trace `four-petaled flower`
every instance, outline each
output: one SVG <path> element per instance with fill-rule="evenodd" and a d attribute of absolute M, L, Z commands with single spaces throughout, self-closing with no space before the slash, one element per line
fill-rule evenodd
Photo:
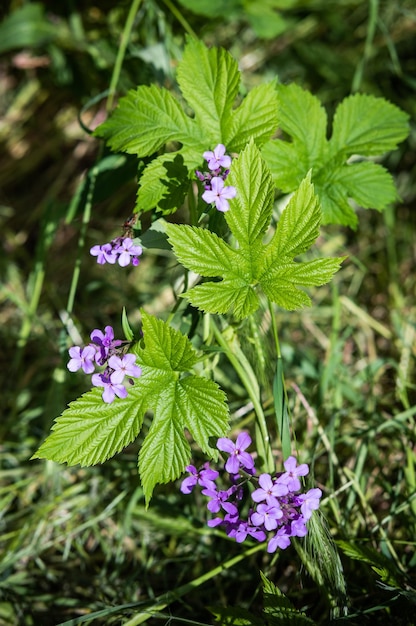
<path fill-rule="evenodd" d="M 126 389 L 123 385 L 119 384 L 112 384 L 111 379 L 106 377 L 105 374 L 96 373 L 92 377 L 92 385 L 99 387 L 105 387 L 101 398 L 107 403 L 112 403 L 117 395 L 120 398 L 126 398 L 128 394 Z"/>
<path fill-rule="evenodd" d="M 203 200 L 208 203 L 214 203 L 218 211 L 225 212 L 229 210 L 229 205 L 228 200 L 234 198 L 236 195 L 236 189 L 232 186 L 224 186 L 224 180 L 219 177 L 213 177 L 211 181 L 211 189 L 205 191 L 202 195 Z"/>
<path fill-rule="evenodd" d="M 224 438 L 219 438 L 217 442 L 217 448 L 222 451 L 229 453 L 230 455 L 225 465 L 225 470 L 231 474 L 236 474 L 239 470 L 242 467 L 250 471 L 254 466 L 254 461 L 251 455 L 244 450 L 251 445 L 251 439 L 247 432 L 243 432 L 238 435 L 235 445 L 231 440 Z"/>
<path fill-rule="evenodd" d="M 231 163 L 231 156 L 225 155 L 226 149 L 223 144 L 218 144 L 213 151 L 207 151 L 203 153 L 204 158 L 208 161 L 208 168 L 212 171 L 216 171 L 222 167 L 226 169 L 230 167 Z"/>
<path fill-rule="evenodd" d="M 135 364 L 136 358 L 134 354 L 126 354 L 122 357 L 114 355 L 109 358 L 108 363 L 109 367 L 115 371 L 110 374 L 110 379 L 113 384 L 119 384 L 123 382 L 125 376 L 136 378 L 140 376 L 142 372 L 141 368 Z"/>
<path fill-rule="evenodd" d="M 273 480 L 269 474 L 265 473 L 260 475 L 259 482 L 260 487 L 254 491 L 251 495 L 254 502 L 261 502 L 265 500 L 269 505 L 273 505 L 280 496 L 285 496 L 288 492 L 288 487 L 285 485 Z"/>
<path fill-rule="evenodd" d="M 96 349 L 89 345 L 82 348 L 76 346 L 69 348 L 69 354 L 71 358 L 67 365 L 68 371 L 74 372 L 82 368 L 82 369 L 87 375 L 93 372 L 95 368 L 94 364 L 94 360 L 96 355 Z"/>
<path fill-rule="evenodd" d="M 299 482 L 298 476 L 303 476 L 308 475 L 309 469 L 307 464 L 302 464 L 298 466 L 295 457 L 291 456 L 284 462 L 284 465 L 286 472 L 280 476 L 279 481 L 287 485 L 290 491 L 298 491 L 301 487 L 300 480 Z"/>

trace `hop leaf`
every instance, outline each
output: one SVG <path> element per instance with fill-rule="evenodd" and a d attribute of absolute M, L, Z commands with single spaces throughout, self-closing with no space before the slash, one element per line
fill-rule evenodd
<path fill-rule="evenodd" d="M 118 400 L 111 404 L 103 403 L 98 388 L 88 392 L 70 404 L 67 410 L 56 420 L 51 433 L 33 457 L 87 466 L 103 462 L 135 440 L 141 429 L 146 410 L 153 410 L 153 421 L 139 454 L 139 471 L 147 503 L 156 484 L 169 482 L 179 477 L 190 460 L 191 452 L 184 430 L 188 430 L 201 448 L 209 456 L 215 456 L 216 452 L 209 446 L 208 439 L 222 437 L 228 429 L 228 411 L 225 395 L 212 380 L 188 373 L 198 360 L 198 355 L 187 338 L 164 322 L 142 312 L 144 348 L 136 344 L 132 349 L 142 370 L 142 374 L 130 389 L 127 398 Z"/>
<path fill-rule="evenodd" d="M 299 286 L 312 286 L 325 284 L 339 268 L 342 258 L 321 259 L 305 262 L 295 262 L 293 258 L 309 249 L 318 236 L 321 213 L 319 202 L 314 193 L 309 174 L 304 180 L 284 211 L 274 235 L 268 244 L 263 243 L 264 236 L 269 227 L 273 207 L 274 187 L 271 175 L 256 146 L 251 142 L 233 164 L 228 180 L 237 190 L 237 196 L 230 201 L 231 209 L 224 216 L 238 246 L 232 246 L 205 229 L 183 225 L 167 224 L 166 231 L 176 257 L 186 267 L 204 277 L 221 279 L 214 282 L 205 282 L 189 289 L 184 295 L 194 306 L 206 312 L 222 314 L 232 311 L 236 319 L 241 319 L 256 311 L 260 304 L 259 295 L 262 291 L 274 302 L 286 309 L 296 309 L 310 304 L 310 298 Z"/>
<path fill-rule="evenodd" d="M 326 113 L 316 97 L 294 84 L 288 86 L 278 85 L 280 126 L 292 139 L 292 143 L 279 139 L 269 142 L 264 146 L 263 155 L 271 170 L 276 185 L 285 192 L 293 192 L 310 169 L 312 173 L 312 181 L 322 206 L 322 222 L 344 224 L 356 229 L 357 217 L 349 202 L 350 197 L 361 207 L 382 210 L 397 199 L 397 194 L 392 176 L 380 165 L 364 161 L 345 164 L 346 160 L 353 155 L 368 157 L 382 154 L 397 147 L 408 135 L 408 116 L 386 100 L 369 95 L 355 94 L 345 99 L 338 107 L 334 116 L 332 138 L 326 140 L 327 126 Z"/>

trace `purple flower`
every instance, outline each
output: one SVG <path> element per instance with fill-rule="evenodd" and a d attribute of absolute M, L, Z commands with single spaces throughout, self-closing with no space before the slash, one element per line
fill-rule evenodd
<path fill-rule="evenodd" d="M 87 375 L 93 372 L 95 368 L 94 361 L 96 353 L 96 349 L 92 346 L 88 345 L 87 347 L 81 348 L 77 346 L 71 347 L 69 350 L 69 354 L 71 358 L 68 363 L 67 367 L 69 371 L 73 372 L 77 371 L 82 368 L 82 369 Z"/>
<path fill-rule="evenodd" d="M 136 378 L 140 376 L 142 372 L 141 368 L 135 364 L 136 358 L 135 354 L 126 354 L 121 358 L 115 355 L 114 355 L 109 358 L 108 365 L 115 371 L 110 374 L 110 379 L 113 384 L 119 384 L 123 382 L 125 376 Z"/>
<path fill-rule="evenodd" d="M 90 254 L 93 256 L 97 256 L 97 263 L 102 264 L 108 263 L 113 264 L 117 261 L 117 257 L 114 253 L 113 248 L 111 243 L 105 243 L 107 244 L 93 246 L 90 250 Z"/>
<path fill-rule="evenodd" d="M 231 156 L 225 155 L 226 149 L 223 144 L 218 144 L 213 151 L 207 151 L 203 153 L 204 158 L 208 161 L 208 168 L 213 171 L 220 169 L 221 167 L 225 168 L 229 168 L 231 164 Z"/>
<path fill-rule="evenodd" d="M 285 496 L 288 492 L 288 487 L 285 485 L 273 480 L 269 474 L 264 473 L 259 476 L 259 483 L 260 487 L 254 491 L 251 495 L 254 502 L 261 502 L 266 500 L 267 504 L 275 504 L 280 496 Z"/>
<path fill-rule="evenodd" d="M 251 516 L 251 521 L 254 526 L 264 526 L 268 531 L 276 529 L 278 525 L 278 520 L 283 517 L 283 513 L 280 509 L 278 505 L 259 504 L 256 511 Z"/>
<path fill-rule="evenodd" d="M 106 326 L 104 334 L 100 329 L 94 329 L 91 333 L 90 337 L 93 343 L 95 343 L 99 348 L 96 357 L 96 361 L 101 365 L 105 362 L 109 354 L 110 349 L 117 347 L 123 343 L 119 340 L 114 340 L 114 329 L 110 326 Z"/>
<path fill-rule="evenodd" d="M 232 494 L 232 488 L 227 490 L 219 490 L 206 488 L 200 493 L 212 499 L 208 503 L 207 507 L 210 512 L 215 513 L 219 512 L 222 509 L 228 513 L 232 515 L 238 514 L 238 510 L 236 506 L 228 501 L 229 498 Z"/>
<path fill-rule="evenodd" d="M 322 492 L 319 488 L 315 488 L 310 490 L 305 494 L 301 494 L 298 498 L 302 500 L 301 511 L 305 521 L 308 521 L 312 515 L 313 510 L 319 509 L 320 498 L 322 497 Z"/>
<path fill-rule="evenodd" d="M 110 379 L 103 374 L 94 374 L 92 377 L 92 382 L 93 386 L 104 387 L 102 398 L 106 403 L 112 403 L 117 395 L 120 398 L 127 398 L 127 390 L 123 385 L 119 384 L 113 384 Z"/>
<path fill-rule="evenodd" d="M 142 250 L 141 246 L 134 245 L 133 240 L 128 237 L 122 239 L 120 244 L 115 250 L 118 256 L 118 264 L 122 267 L 126 266 L 132 261 L 133 265 L 137 265 L 139 261 L 137 257 L 142 254 Z"/>
<path fill-rule="evenodd" d="M 271 553 L 275 552 L 278 547 L 282 549 L 286 549 L 290 544 L 290 535 L 285 527 L 281 527 L 276 533 L 273 537 L 268 543 L 267 552 Z"/>
<path fill-rule="evenodd" d="M 309 469 L 307 464 L 303 464 L 296 466 L 297 462 L 295 457 L 291 456 L 284 462 L 284 466 L 287 471 L 278 478 L 279 482 L 287 485 L 289 491 L 295 492 L 300 490 L 301 486 L 298 476 L 303 476 L 308 475 Z"/>
<path fill-rule="evenodd" d="M 300 517 L 296 519 L 291 522 L 290 531 L 290 535 L 293 536 L 304 537 L 307 533 L 307 529 L 304 518 L 302 516 L 298 516 Z"/>
<path fill-rule="evenodd" d="M 219 475 L 218 471 L 210 469 L 208 461 L 206 462 L 201 470 L 197 471 L 196 467 L 192 465 L 188 465 L 186 469 L 191 475 L 183 480 L 180 489 L 182 493 L 187 494 L 191 493 L 194 487 L 198 484 L 206 489 L 215 490 L 216 486 L 214 482 Z"/>
<path fill-rule="evenodd" d="M 225 467 L 226 471 L 231 474 L 236 474 L 241 466 L 249 471 L 253 469 L 254 465 L 254 461 L 250 454 L 243 451 L 251 445 L 251 439 L 247 432 L 243 432 L 238 435 L 235 445 L 231 440 L 224 438 L 219 438 L 217 442 L 217 448 L 222 451 L 229 453 L 230 455 L 226 462 Z"/>
<path fill-rule="evenodd" d="M 224 180 L 220 177 L 213 177 L 211 181 L 211 189 L 205 191 L 202 195 L 202 199 L 209 204 L 214 202 L 218 211 L 225 212 L 229 210 L 229 206 L 228 199 L 234 198 L 237 194 L 235 187 L 231 186 L 224 187 Z"/>

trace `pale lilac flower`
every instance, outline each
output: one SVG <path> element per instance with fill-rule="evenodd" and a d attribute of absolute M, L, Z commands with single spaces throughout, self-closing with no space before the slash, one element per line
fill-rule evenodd
<path fill-rule="evenodd" d="M 93 372 L 95 368 L 94 361 L 96 353 L 96 349 L 92 346 L 88 345 L 87 347 L 81 348 L 77 346 L 71 347 L 69 350 L 69 354 L 71 358 L 68 363 L 67 367 L 69 371 L 74 372 L 82 368 L 82 369 L 87 375 Z"/>
<path fill-rule="evenodd" d="M 102 264 L 108 263 L 113 264 L 117 261 L 117 257 L 114 253 L 111 243 L 105 243 L 107 244 L 93 246 L 90 250 L 90 254 L 93 256 L 97 256 L 97 263 Z"/>
<path fill-rule="evenodd" d="M 113 384 L 119 384 L 123 382 L 125 376 L 136 378 L 140 376 L 142 372 L 141 368 L 135 364 L 136 358 L 135 354 L 126 354 L 122 357 L 114 355 L 109 358 L 108 363 L 109 367 L 115 371 L 110 374 L 110 379 Z"/>
<path fill-rule="evenodd" d="M 297 467 L 297 462 L 295 457 L 291 456 L 284 462 L 284 465 L 286 472 L 279 477 L 279 482 L 287 485 L 289 491 L 294 492 L 300 490 L 301 486 L 298 476 L 303 476 L 308 475 L 309 469 L 307 464 L 302 464 Z"/>
<path fill-rule="evenodd" d="M 226 471 L 231 474 L 236 474 L 239 470 L 240 467 L 251 471 L 254 466 L 254 461 L 251 455 L 244 450 L 251 445 L 251 439 L 247 432 L 241 432 L 238 436 L 235 444 L 230 440 L 226 438 L 219 438 L 217 442 L 217 448 L 222 451 L 229 453 L 230 455 L 225 465 Z"/>
<path fill-rule="evenodd" d="M 103 374 L 94 374 L 91 378 L 93 386 L 104 387 L 102 398 L 106 403 L 112 403 L 117 395 L 120 398 L 126 398 L 128 394 L 126 389 L 123 385 L 119 384 L 113 384 L 110 379 Z"/>
<path fill-rule="evenodd" d="M 223 144 L 218 144 L 213 151 L 207 151 L 203 153 L 204 158 L 208 161 L 208 168 L 213 171 L 220 169 L 221 167 L 225 168 L 229 168 L 231 164 L 231 156 L 225 155 L 226 149 Z"/>
<path fill-rule="evenodd" d="M 211 189 L 205 191 L 202 195 L 202 199 L 209 204 L 214 202 L 218 211 L 225 212 L 229 210 L 229 205 L 228 200 L 234 198 L 237 192 L 234 186 L 228 186 L 224 187 L 224 180 L 220 177 L 213 177 L 211 181 Z"/>
<path fill-rule="evenodd" d="M 301 516 L 299 518 L 294 520 L 291 522 L 291 526 L 290 535 L 293 536 L 302 537 L 306 536 L 307 532 L 307 528 L 305 523 L 305 519 Z"/>
<path fill-rule="evenodd" d="M 302 494 L 298 497 L 302 500 L 301 511 L 305 521 L 308 521 L 312 515 L 313 510 L 319 509 L 319 501 L 322 496 L 322 492 L 319 488 L 315 488 L 309 490 L 306 494 Z"/>
<path fill-rule="evenodd" d="M 114 250 L 118 256 L 118 262 L 121 267 L 125 267 L 132 261 L 133 265 L 137 265 L 139 261 L 137 257 L 142 254 L 142 250 L 141 246 L 134 245 L 132 238 L 126 237 L 121 241 L 119 246 Z"/>
<path fill-rule="evenodd" d="M 290 544 L 290 536 L 287 531 L 286 527 L 283 527 L 278 530 L 274 536 L 268 543 L 267 552 L 271 553 L 275 552 L 278 547 L 282 549 L 286 549 Z"/>
<path fill-rule="evenodd" d="M 254 502 L 261 502 L 265 500 L 269 504 L 275 504 L 279 497 L 288 494 L 288 486 L 275 481 L 274 482 L 269 474 L 264 473 L 260 475 L 259 479 L 259 483 L 260 487 L 254 491 L 251 495 Z"/>

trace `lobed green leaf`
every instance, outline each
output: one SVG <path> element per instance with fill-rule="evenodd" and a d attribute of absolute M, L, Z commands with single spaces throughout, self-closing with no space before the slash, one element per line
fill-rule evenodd
<path fill-rule="evenodd" d="M 397 107 L 384 99 L 370 95 L 354 94 L 345 99 L 337 108 L 334 118 L 332 136 L 330 142 L 331 155 L 343 154 L 349 156 L 353 154 L 358 154 L 367 156 L 380 155 L 390 150 L 394 150 L 400 142 L 406 138 L 409 132 L 408 115 Z"/>
<path fill-rule="evenodd" d="M 149 86 L 140 86 L 135 90 L 130 90 L 126 96 L 120 99 L 118 106 L 109 118 L 94 131 L 95 136 L 104 138 L 112 150 L 136 154 L 141 157 L 148 156 L 152 154 L 169 141 L 176 140 L 186 144 L 193 141 L 195 135 L 199 136 L 199 130 L 194 120 L 187 116 L 178 102 L 169 91 L 154 85 Z"/>
<path fill-rule="evenodd" d="M 183 95 L 195 113 L 195 119 L 199 126 L 204 129 L 206 137 L 213 147 L 222 141 L 230 121 L 232 107 L 239 88 L 240 76 L 237 62 L 227 51 L 221 48 L 207 48 L 202 41 L 191 39 L 186 45 L 182 60 L 178 67 L 177 74 L 177 79 Z M 211 146 L 207 145 L 206 149 Z"/>

